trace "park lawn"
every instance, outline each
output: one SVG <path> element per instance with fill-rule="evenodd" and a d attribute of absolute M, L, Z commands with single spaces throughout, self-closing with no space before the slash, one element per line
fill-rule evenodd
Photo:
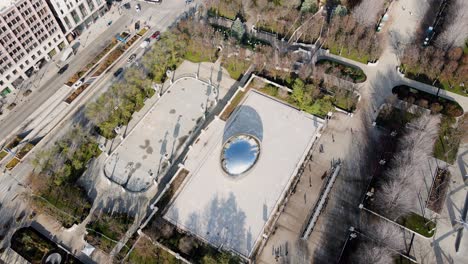
<path fill-rule="evenodd" d="M 456 83 L 451 85 L 449 81 L 445 80 L 438 80 L 440 79 L 435 80 L 431 79 L 425 75 L 426 74 L 420 72 L 419 67 L 412 68 L 408 67 L 407 66 L 403 64 L 399 66 L 404 70 L 404 74 L 406 78 L 410 79 L 442 89 L 451 92 L 464 96 L 468 96 L 468 93 L 464 90 L 468 90 Z"/>
<path fill-rule="evenodd" d="M 65 184 L 61 186 L 52 186 L 49 188 L 38 193 L 34 200 L 34 204 L 37 209 L 50 215 L 59 221 L 64 227 L 68 228 L 83 221 L 88 215 L 92 205 L 85 190 L 75 184 Z"/>
<path fill-rule="evenodd" d="M 365 54 L 366 55 L 359 55 L 357 51 L 355 50 L 348 50 L 348 48 L 344 47 L 342 48 L 337 45 L 329 45 L 328 48 L 330 52 L 330 53 L 347 58 L 361 63 L 366 64 L 369 62 L 369 55 Z M 341 55 L 340 53 L 341 50 Z"/>
<path fill-rule="evenodd" d="M 359 97 L 352 92 L 350 91 L 346 91 L 346 95 L 337 94 L 333 97 L 332 101 L 335 106 L 348 112 L 353 112 L 356 108 L 358 101 Z"/>
<path fill-rule="evenodd" d="M 240 80 L 245 72 L 249 68 L 250 64 L 248 61 L 239 59 L 237 56 L 232 56 L 223 61 L 223 66 L 228 72 L 231 78 L 235 80 Z"/>
<path fill-rule="evenodd" d="M 331 102 L 332 98 L 329 96 L 325 96 L 322 98 L 316 99 L 309 105 L 301 107 L 291 98 L 289 93 L 281 93 L 278 87 L 269 84 L 264 87 L 256 90 L 276 98 L 279 100 L 291 105 L 292 106 L 308 113 L 314 115 L 324 118 L 329 112 L 334 110 Z"/>
<path fill-rule="evenodd" d="M 433 154 L 435 158 L 442 160 L 448 163 L 452 164 L 456 161 L 459 146 L 460 142 L 460 138 L 455 134 L 453 126 L 455 122 L 454 118 L 450 118 L 445 116 L 444 115 L 441 121 L 439 130 L 439 134 L 436 141 L 434 145 Z"/>
<path fill-rule="evenodd" d="M 233 10 L 235 9 L 227 8 L 223 3 L 219 4 L 217 8 L 212 8 L 208 10 L 208 11 L 209 16 L 213 16 L 213 17 L 217 16 L 226 18 L 231 20 L 235 20 L 237 16 L 238 12 L 239 11 Z"/>
<path fill-rule="evenodd" d="M 174 264 L 178 263 L 176 257 L 160 247 L 156 245 L 146 237 L 141 237 L 130 254 L 128 259 L 125 263 L 140 264 L 151 264 L 155 263 Z"/>
<path fill-rule="evenodd" d="M 134 221 L 134 218 L 129 216 L 126 214 L 115 213 L 112 215 L 105 213 L 99 215 L 95 214 L 90 222 L 86 226 L 87 232 L 88 232 L 85 238 L 86 241 L 95 246 L 108 253 L 112 250 L 116 243 L 115 241 L 119 241 L 126 233 Z"/>
<path fill-rule="evenodd" d="M 407 228 L 423 236 L 429 238 L 433 236 L 434 236 L 436 225 L 433 221 L 427 219 L 415 213 L 410 213 L 410 214 L 406 216 L 401 219 L 400 224 L 401 224 Z"/>

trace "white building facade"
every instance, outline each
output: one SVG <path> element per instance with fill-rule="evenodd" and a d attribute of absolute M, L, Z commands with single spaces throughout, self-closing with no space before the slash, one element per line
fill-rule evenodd
<path fill-rule="evenodd" d="M 64 34 L 69 42 L 70 42 L 81 34 L 83 30 L 90 26 L 95 21 L 107 11 L 107 7 L 106 0 L 46 0 L 53 12 Z"/>
<path fill-rule="evenodd" d="M 0 96 L 4 97 L 14 89 L 16 88 L 36 70 L 44 60 L 48 60 L 68 44 L 60 27 L 45 0 L 0 0 Z"/>

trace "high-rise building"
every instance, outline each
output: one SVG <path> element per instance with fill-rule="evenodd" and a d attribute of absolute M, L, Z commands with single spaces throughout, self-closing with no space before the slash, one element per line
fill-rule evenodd
<path fill-rule="evenodd" d="M 45 0 L 0 0 L 0 95 L 5 96 L 31 75 L 39 66 L 45 60 L 49 60 L 54 55 L 68 44 L 60 27 Z"/>
<path fill-rule="evenodd" d="M 106 0 L 46 0 L 58 22 L 63 33 L 70 42 L 82 33 L 83 30 L 85 29 L 95 21 L 107 11 Z"/>

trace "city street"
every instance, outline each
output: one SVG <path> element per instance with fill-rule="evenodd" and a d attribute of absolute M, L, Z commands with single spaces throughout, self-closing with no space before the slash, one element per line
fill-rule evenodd
<path fill-rule="evenodd" d="M 20 95 L 11 94 L 11 98 L 16 99 L 17 106 L 10 112 L 6 112 L 0 116 L 0 146 L 4 143 L 6 139 L 17 133 L 35 118 L 34 112 L 38 108 L 58 91 L 68 79 L 72 75 L 93 59 L 108 43 L 116 34 L 125 30 L 134 30 L 134 23 L 138 20 L 151 26 L 151 30 L 164 30 L 173 23 L 178 16 L 187 8 L 184 0 L 179 0 L 175 1 L 165 1 L 161 5 L 150 4 L 138 1 L 132 1 L 130 10 L 113 6 L 107 14 L 101 18 L 76 41 L 81 43 L 77 54 L 69 59 L 69 67 L 66 72 L 61 75 L 57 74 L 59 69 L 55 64 L 60 58 L 61 54 L 57 54 L 52 61 L 46 64 L 36 75 L 31 77 L 33 84 L 29 87 L 25 87 L 21 90 L 16 91 Z M 28 88 L 34 91 L 28 96 L 23 98 L 22 93 Z M 137 2 L 141 5 L 143 11 L 136 13 L 134 6 Z M 107 26 L 108 21 L 112 21 L 111 26 Z M 106 28 L 103 32 L 99 32 L 102 28 Z M 56 100 L 61 100 L 64 98 L 59 98 Z"/>

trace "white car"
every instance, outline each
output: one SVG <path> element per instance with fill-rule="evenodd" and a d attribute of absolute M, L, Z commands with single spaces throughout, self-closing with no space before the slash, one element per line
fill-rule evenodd
<path fill-rule="evenodd" d="M 140 12 L 141 10 L 140 4 L 136 4 L 135 7 L 136 12 Z"/>
<path fill-rule="evenodd" d="M 82 85 L 84 81 L 84 78 L 79 79 L 77 82 L 74 83 L 72 87 L 75 89 L 76 89 Z"/>

